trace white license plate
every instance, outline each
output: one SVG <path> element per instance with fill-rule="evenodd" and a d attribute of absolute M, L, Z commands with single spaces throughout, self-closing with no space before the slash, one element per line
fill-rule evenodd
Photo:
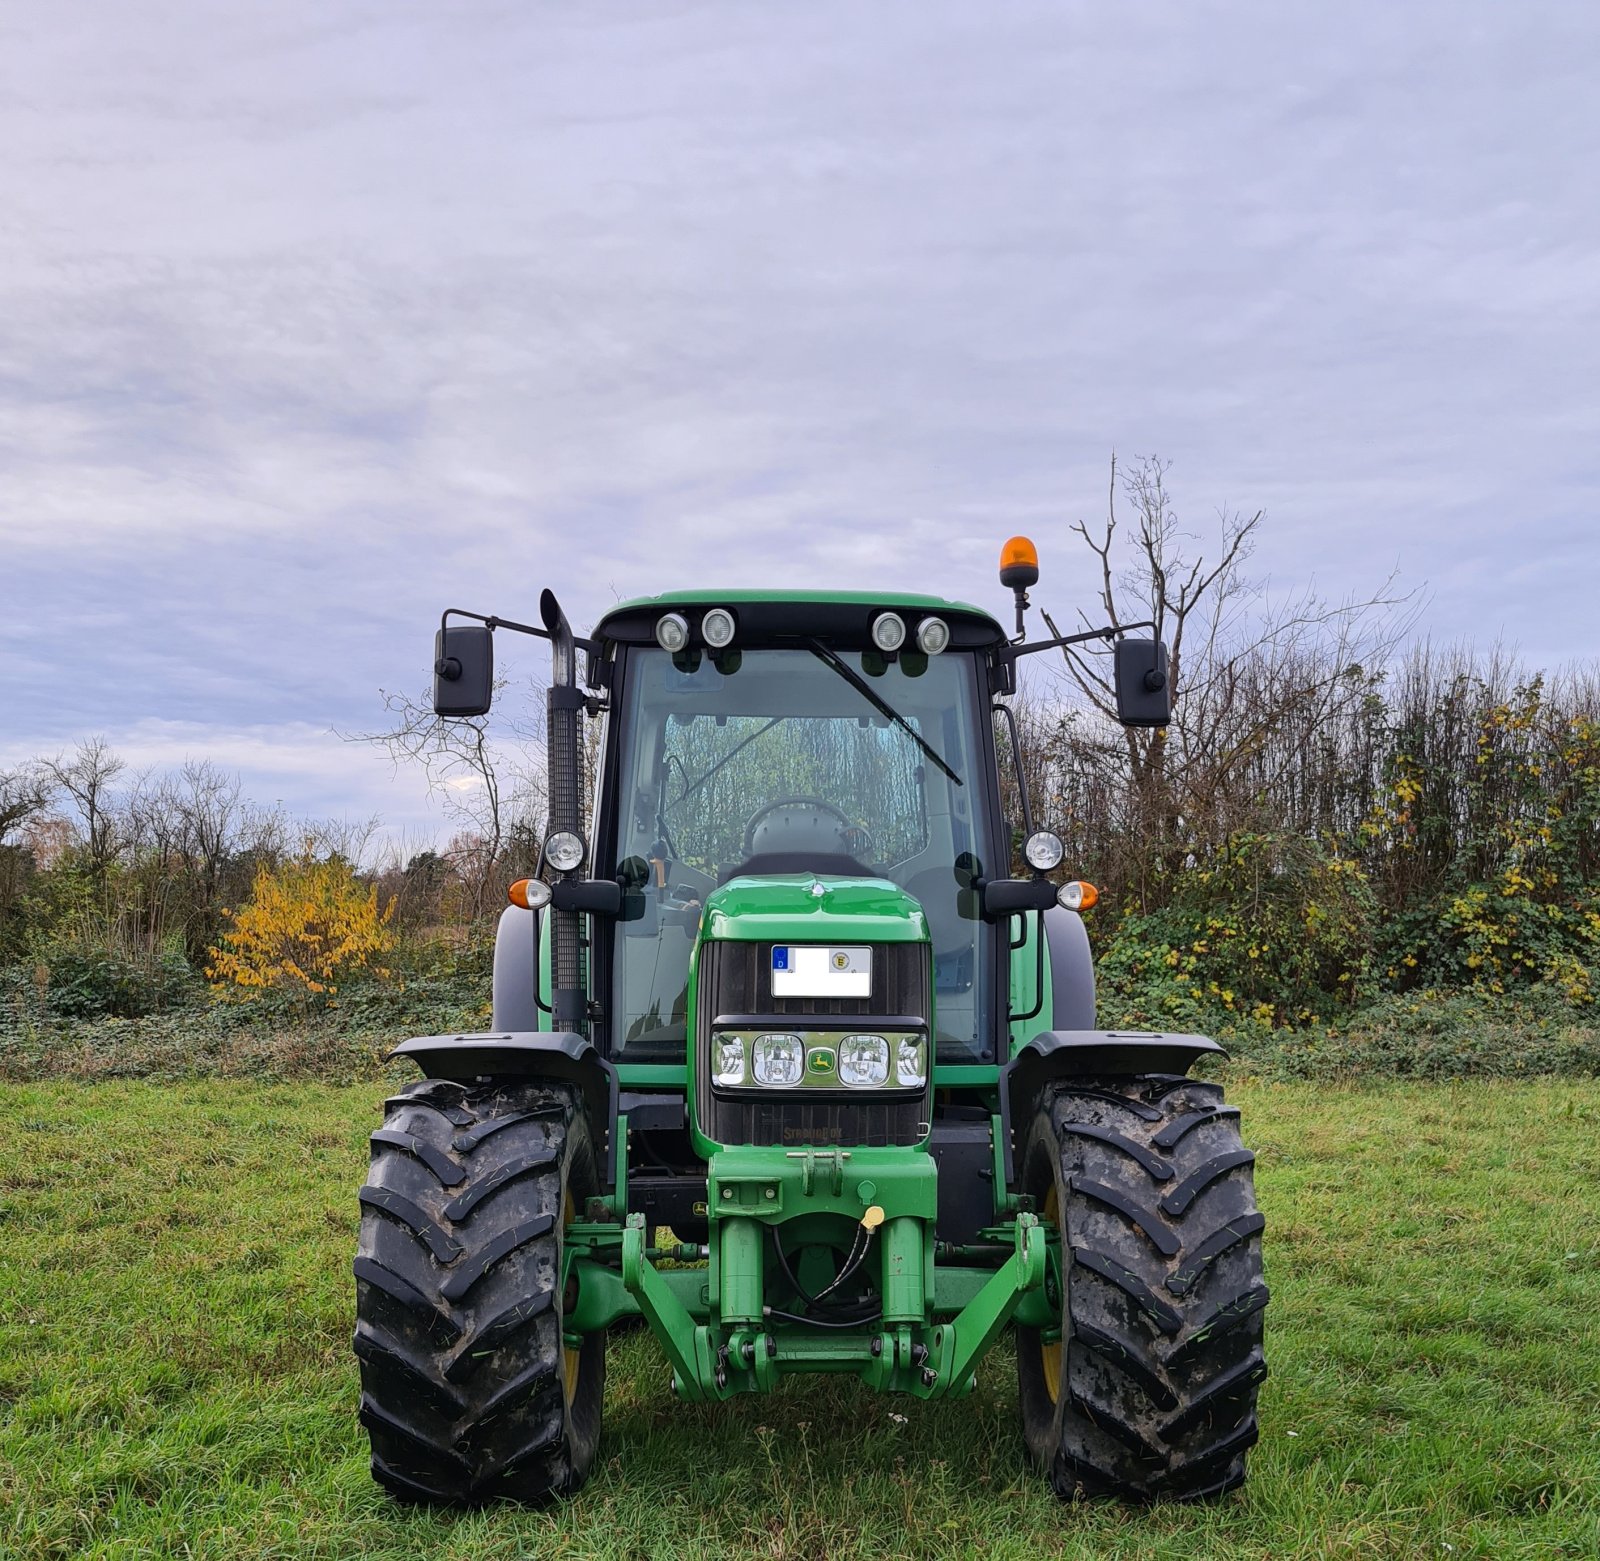
<path fill-rule="evenodd" d="M 772 995 L 776 998 L 805 997 L 845 997 L 863 998 L 871 996 L 871 949 L 863 946 L 776 945 L 772 951 Z"/>

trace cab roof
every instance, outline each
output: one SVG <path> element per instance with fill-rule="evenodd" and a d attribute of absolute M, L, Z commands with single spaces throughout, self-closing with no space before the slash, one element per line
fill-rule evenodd
<path fill-rule="evenodd" d="M 908 626 L 914 633 L 916 621 L 927 616 L 941 617 L 950 627 L 952 648 L 985 648 L 1004 643 L 1005 636 L 997 620 L 977 606 L 927 595 L 891 592 L 732 589 L 680 591 L 629 600 L 612 607 L 600 620 L 593 633 L 594 640 L 626 644 L 654 644 L 656 622 L 665 611 L 681 611 L 697 630 L 696 611 L 722 606 L 732 611 L 738 625 L 735 644 L 771 644 L 817 637 L 835 645 L 870 644 L 871 621 L 882 611 L 895 611 L 908 619 Z"/>

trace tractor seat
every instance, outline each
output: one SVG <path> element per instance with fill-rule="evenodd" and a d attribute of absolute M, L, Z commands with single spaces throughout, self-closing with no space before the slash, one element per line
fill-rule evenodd
<path fill-rule="evenodd" d="M 807 873 L 869 878 L 874 872 L 852 855 L 849 825 L 837 809 L 818 799 L 795 797 L 780 799 L 758 810 L 745 834 L 743 848 L 748 855 L 738 867 L 722 875 L 723 883 L 733 876 Z"/>
<path fill-rule="evenodd" d="M 785 875 L 810 872 L 819 876 L 865 877 L 878 876 L 873 870 L 850 855 L 837 852 L 803 851 L 769 851 L 755 854 L 736 867 L 723 872 L 720 877 L 722 884 L 737 876 Z"/>

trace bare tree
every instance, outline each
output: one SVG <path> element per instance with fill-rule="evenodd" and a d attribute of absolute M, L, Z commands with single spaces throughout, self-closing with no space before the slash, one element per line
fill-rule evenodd
<path fill-rule="evenodd" d="M 355 867 L 360 867 L 368 856 L 372 841 L 381 824 L 381 818 L 374 814 L 361 817 L 310 820 L 303 827 L 305 845 L 313 855 L 325 857 L 338 857 Z"/>
<path fill-rule="evenodd" d="M 372 743 L 386 750 L 394 764 L 420 767 L 431 793 L 457 827 L 443 855 L 468 886 L 474 916 L 482 913 L 511 844 L 520 835 L 538 836 L 537 822 L 544 813 L 544 789 L 535 756 L 543 744 L 532 732 L 510 722 L 509 733 L 524 745 L 527 756 L 521 763 L 495 744 L 488 717 L 443 719 L 434 714 L 430 702 L 386 691 L 381 695 L 394 724 L 386 731 L 350 735 L 350 740 Z M 498 698 L 507 686 L 501 678 L 494 689 Z"/>
<path fill-rule="evenodd" d="M 206 953 L 221 929 L 220 913 L 226 869 L 239 847 L 246 814 L 239 777 L 208 760 L 187 759 L 175 777 L 169 777 L 163 793 L 177 840 L 175 870 L 181 875 L 184 891 L 183 938 L 188 959 L 197 966 L 204 963 Z"/>
<path fill-rule="evenodd" d="M 1209 558 L 1182 529 L 1166 483 L 1168 463 L 1145 457 L 1122 475 L 1113 457 L 1106 519 L 1094 529 L 1081 520 L 1072 527 L 1098 561 L 1100 609 L 1112 624 L 1147 620 L 1168 644 L 1173 723 L 1161 729 L 1120 728 L 1131 810 L 1123 825 L 1136 862 L 1133 887 L 1145 904 L 1162 899 L 1178 870 L 1245 826 L 1266 795 L 1277 799 L 1303 771 L 1307 748 L 1335 716 L 1368 696 L 1372 671 L 1383 665 L 1409 625 L 1414 598 L 1396 588 L 1392 575 L 1369 595 L 1329 602 L 1309 587 L 1278 603 L 1247 571 L 1262 514 L 1222 513 L 1216 548 Z M 1079 736 L 1080 755 L 1105 759 L 1104 735 L 1116 718 L 1111 656 L 1066 649 L 1065 668 L 1078 697 L 1100 718 L 1099 732 Z M 1126 528 L 1118 514 L 1118 496 L 1133 513 Z"/>
<path fill-rule="evenodd" d="M 51 784 L 42 767 L 29 762 L 0 772 L 0 845 L 5 844 L 10 834 L 48 806 L 52 792 Z"/>
<path fill-rule="evenodd" d="M 22 945 L 24 932 L 23 900 L 37 867 L 24 832 L 29 824 L 42 818 L 51 800 L 51 787 L 40 766 L 28 764 L 0 771 L 0 961 L 16 951 Z M 17 842 L 10 841 L 14 831 L 20 835 Z"/>
<path fill-rule="evenodd" d="M 185 886 L 187 864 L 176 792 L 169 774 L 147 770 L 137 776 L 129 792 L 124 812 L 124 842 L 132 862 L 131 882 L 119 894 L 118 919 L 124 937 L 151 952 L 159 950 L 171 921 L 182 918 L 186 901 Z"/>
<path fill-rule="evenodd" d="M 198 899 L 207 904 L 216 897 L 224 863 L 235 846 L 243 811 L 240 778 L 207 760 L 186 760 L 179 772 L 176 803 L 186 857 L 191 861 L 197 880 Z"/>
<path fill-rule="evenodd" d="M 124 761 L 115 755 L 104 737 L 96 737 L 80 742 L 70 760 L 60 755 L 43 763 L 47 778 L 68 796 L 82 821 L 88 867 L 97 887 L 103 890 L 119 845 L 119 822 L 114 784 L 125 769 Z"/>

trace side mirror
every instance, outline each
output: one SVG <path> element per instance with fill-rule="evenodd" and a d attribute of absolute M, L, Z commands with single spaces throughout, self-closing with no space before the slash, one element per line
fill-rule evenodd
<path fill-rule="evenodd" d="M 1057 903 L 1057 885 L 1043 878 L 1031 879 L 1000 879 L 987 881 L 981 886 L 983 916 L 989 920 L 1031 910 L 1045 910 Z"/>
<path fill-rule="evenodd" d="M 1114 643 L 1114 673 L 1118 719 L 1121 724 L 1132 727 L 1163 727 L 1170 724 L 1172 708 L 1171 691 L 1166 647 L 1161 641 L 1147 639 L 1121 638 Z"/>
<path fill-rule="evenodd" d="M 603 879 L 560 882 L 553 886 L 551 904 L 557 910 L 582 912 L 614 919 L 623 915 L 626 902 L 623 886 L 615 880 Z"/>
<path fill-rule="evenodd" d="M 435 647 L 433 707 L 439 717 L 469 717 L 486 714 L 491 705 L 493 678 L 493 634 L 486 625 L 445 625 L 436 633 Z"/>

